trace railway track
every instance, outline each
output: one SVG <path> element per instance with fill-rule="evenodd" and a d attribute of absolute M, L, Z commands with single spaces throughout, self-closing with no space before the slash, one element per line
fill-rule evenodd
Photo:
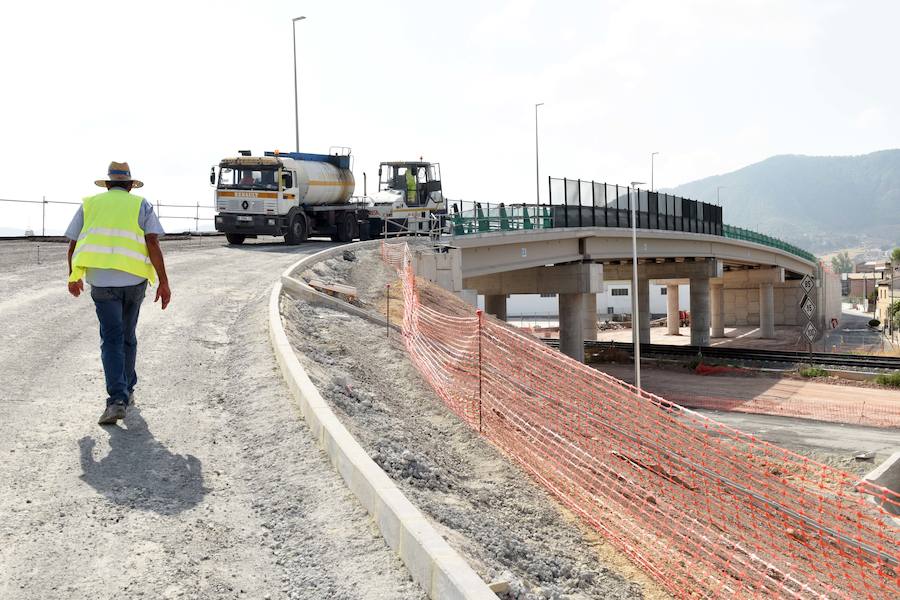
<path fill-rule="evenodd" d="M 641 344 L 641 356 L 706 357 L 720 359 L 742 360 L 769 363 L 792 364 L 810 364 L 872 370 L 900 370 L 900 358 L 881 356 L 870 356 L 816 352 L 811 352 L 691 346 L 680 346 L 660 344 Z M 618 349 L 629 353 L 633 353 L 633 344 L 624 342 L 585 341 L 585 350 Z M 558 348 L 558 339 L 543 338 L 544 343 Z"/>

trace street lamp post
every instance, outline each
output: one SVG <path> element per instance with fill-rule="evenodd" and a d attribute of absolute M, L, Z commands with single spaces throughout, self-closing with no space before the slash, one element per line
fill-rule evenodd
<path fill-rule="evenodd" d="M 296 152 L 299 152 L 299 117 L 298 94 L 297 58 L 296 41 L 296 22 L 303 20 L 307 17 L 301 16 L 292 19 L 293 46 L 294 70 L 294 84 L 295 106 L 295 142 Z"/>
<path fill-rule="evenodd" d="M 720 206 L 720 190 L 728 186 L 717 186 L 716 191 L 717 202 L 717 206 Z"/>
<path fill-rule="evenodd" d="M 538 107 L 542 106 L 545 103 L 535 103 L 535 143 L 536 165 L 536 204 L 540 204 L 539 198 L 540 194 L 539 191 L 540 187 L 539 164 L 539 149 L 538 126 Z"/>
<path fill-rule="evenodd" d="M 655 191 L 654 178 L 654 160 L 655 156 L 659 154 L 659 152 L 652 152 L 651 155 L 651 192 Z"/>
<path fill-rule="evenodd" d="M 632 235 L 632 256 L 633 266 L 632 289 L 632 319 L 634 362 L 634 368 L 635 386 L 639 393 L 641 389 L 640 366 L 639 312 L 638 295 L 638 269 L 636 235 L 636 211 L 637 195 L 633 201 L 630 201 L 631 209 Z M 631 190 L 638 185 L 644 185 L 644 182 L 631 182 L 629 189 L 629 200 L 631 196 Z"/>

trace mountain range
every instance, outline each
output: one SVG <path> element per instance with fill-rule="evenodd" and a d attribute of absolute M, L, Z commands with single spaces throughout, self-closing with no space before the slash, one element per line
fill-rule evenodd
<path fill-rule="evenodd" d="M 769 234 L 819 254 L 842 248 L 890 248 L 900 245 L 900 149 L 891 149 L 858 156 L 824 156 L 778 155 L 732 172 L 694 181 L 663 191 L 715 204 L 718 189 L 725 223 Z"/>

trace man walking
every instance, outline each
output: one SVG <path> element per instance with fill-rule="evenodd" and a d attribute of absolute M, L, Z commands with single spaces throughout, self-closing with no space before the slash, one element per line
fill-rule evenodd
<path fill-rule="evenodd" d="M 152 284 L 158 275 L 159 281 L 155 301 L 162 300 L 162 310 L 169 304 L 171 295 L 159 240 L 164 231 L 149 201 L 130 193 L 131 189 L 142 187 L 143 183 L 132 178 L 128 164 L 113 162 L 109 166 L 107 179 L 94 181 L 97 186 L 105 187 L 107 191 L 84 199 L 65 233 L 70 242 L 68 252 L 69 274 L 68 290 L 76 298 L 84 289 L 84 280 L 91 285 L 91 292 L 100 326 L 101 354 L 107 392 L 106 408 L 98 422 L 102 425 L 113 424 L 125 417 L 126 407 L 130 402 L 137 379 L 135 369 L 137 345 L 136 330 L 140 307 L 144 297 L 148 281 Z"/>

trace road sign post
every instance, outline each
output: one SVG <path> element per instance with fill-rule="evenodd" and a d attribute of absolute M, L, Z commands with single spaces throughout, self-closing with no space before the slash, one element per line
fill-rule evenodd
<path fill-rule="evenodd" d="M 812 360 L 812 351 L 813 343 L 817 340 L 820 333 L 819 329 L 814 323 L 817 313 L 817 307 L 811 296 L 811 292 L 816 288 L 816 280 L 814 276 L 806 275 L 801 282 L 800 286 L 804 293 L 800 301 L 800 306 L 802 311 L 807 318 L 807 322 L 802 332 L 803 337 L 807 338 L 810 356 Z"/>
<path fill-rule="evenodd" d="M 815 277 L 809 275 L 805 275 L 802 281 L 800 286 L 806 296 L 815 288 Z"/>

